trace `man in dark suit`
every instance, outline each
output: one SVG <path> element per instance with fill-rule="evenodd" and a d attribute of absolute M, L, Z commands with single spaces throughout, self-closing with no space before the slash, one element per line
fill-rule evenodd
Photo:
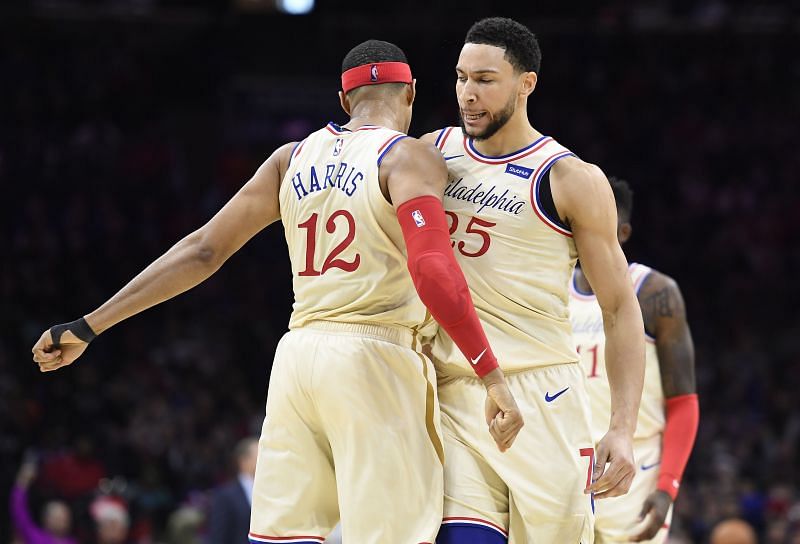
<path fill-rule="evenodd" d="M 234 459 L 237 469 L 237 478 L 214 489 L 212 495 L 212 501 L 209 519 L 209 529 L 207 539 L 207 544 L 247 544 L 250 521 L 250 513 L 252 498 L 252 493 L 258 450 L 258 441 L 254 438 L 245 438 L 238 443 L 234 450 Z"/>

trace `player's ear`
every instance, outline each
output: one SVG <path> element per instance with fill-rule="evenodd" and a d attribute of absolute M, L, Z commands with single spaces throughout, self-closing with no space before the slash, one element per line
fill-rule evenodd
<path fill-rule="evenodd" d="M 351 107 L 349 99 L 344 92 L 340 90 L 338 93 L 341 107 L 349 117 L 351 111 Z"/>
<path fill-rule="evenodd" d="M 534 72 L 523 72 L 520 77 L 520 95 L 526 97 L 530 95 L 534 90 L 536 86 L 538 79 L 538 75 Z"/>
<path fill-rule="evenodd" d="M 629 240 L 632 234 L 632 225 L 628 222 L 623 222 L 618 226 L 617 235 L 619 243 L 623 244 Z"/>
<path fill-rule="evenodd" d="M 409 84 L 406 91 L 407 95 L 408 105 L 412 105 L 415 99 L 416 95 L 416 79 L 412 79 L 410 86 Z"/>

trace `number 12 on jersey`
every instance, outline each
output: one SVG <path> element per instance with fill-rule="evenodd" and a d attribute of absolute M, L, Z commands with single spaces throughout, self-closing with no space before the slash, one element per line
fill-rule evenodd
<path fill-rule="evenodd" d="M 354 219 L 351 213 L 345 210 L 337 210 L 330 215 L 325 224 L 325 229 L 328 234 L 333 234 L 337 229 L 336 218 L 344 217 L 344 222 L 337 223 L 348 228 L 345 237 L 337 246 L 333 248 L 324 260 L 321 270 L 317 270 L 314 265 L 317 242 L 317 226 L 319 214 L 315 212 L 303 223 L 298 224 L 298 228 L 306 229 L 306 244 L 305 269 L 299 272 L 298 276 L 320 276 L 332 268 L 337 268 L 349 272 L 353 272 L 359 267 L 361 259 L 360 254 L 356 253 L 355 257 L 350 261 L 337 258 L 354 241 L 356 228 Z"/>

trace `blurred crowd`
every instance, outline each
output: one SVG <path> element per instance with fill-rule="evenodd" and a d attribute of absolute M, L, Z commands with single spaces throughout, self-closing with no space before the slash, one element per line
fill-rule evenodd
<path fill-rule="evenodd" d="M 280 55 L 274 52 L 298 27 L 260 20 L 273 31 L 253 36 L 234 24 L 173 28 L 32 22 L 0 32 L 0 182 L 3 192 L 2 235 L 4 254 L 0 276 L 0 489 L 20 505 L 19 489 L 37 527 L 52 524 L 81 543 L 189 543 L 207 541 L 212 530 L 215 491 L 242 473 L 230 455 L 239 440 L 259 434 L 271 358 L 292 306 L 290 273 L 280 227 L 267 229 L 203 286 L 104 333 L 75 366 L 43 377 L 30 361 L 29 350 L 45 326 L 78 318 L 107 298 L 150 261 L 214 214 L 276 146 L 329 120 L 344 121 L 332 91 L 329 103 L 302 105 L 303 96 L 314 96 L 303 79 L 314 66 L 335 92 L 339 58 L 361 38 L 384 37 L 404 47 L 420 80 L 412 135 L 455 122 L 452 66 L 469 19 L 437 34 L 414 37 L 377 24 L 369 33 L 327 44 L 334 24 L 315 20 L 307 48 Z M 674 514 L 672 542 L 703 544 L 718 521 L 735 516 L 748 520 L 766 544 L 800 544 L 800 413 L 796 393 L 800 388 L 800 318 L 792 305 L 800 259 L 800 193 L 796 189 L 800 158 L 795 149 L 800 118 L 800 58 L 796 54 L 797 34 L 734 31 L 578 34 L 537 28 L 536 20 L 520 18 L 541 34 L 544 61 L 530 113 L 535 126 L 611 174 L 629 180 L 636 194 L 629 256 L 675 277 L 683 289 L 696 342 L 701 418 L 698 440 Z M 258 94 L 276 78 L 298 95 L 272 94 L 298 110 L 257 102 Z M 13 541 L 10 510 L 0 514 L 0 541 L 29 544 L 21 534 Z M 113 537 L 102 533 L 109 522 L 117 528 Z"/>

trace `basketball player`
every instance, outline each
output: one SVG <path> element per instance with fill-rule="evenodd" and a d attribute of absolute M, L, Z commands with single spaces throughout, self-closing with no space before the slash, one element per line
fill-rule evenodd
<path fill-rule="evenodd" d="M 616 216 L 612 192 L 601 169 L 582 161 L 555 140 L 534 130 L 527 117 L 527 101 L 536 86 L 541 56 L 536 39 L 526 27 L 508 18 L 489 18 L 476 23 L 468 32 L 456 66 L 456 92 L 463 127 L 449 127 L 425 136 L 441 150 L 448 166 L 450 180 L 444 195 L 454 250 L 470 286 L 475 306 L 527 423 L 512 449 L 501 456 L 472 420 L 480 414 L 475 408 L 482 386 L 458 354 L 457 346 L 447 331 L 440 331 L 433 344 L 445 438 L 445 515 L 437 543 L 514 543 L 590 543 L 593 537 L 592 492 L 598 499 L 626 493 L 634 474 L 632 442 L 643 379 L 644 340 L 641 316 L 627 272 L 627 264 L 616 238 Z M 604 314 L 612 408 L 610 428 L 595 450 L 591 435 L 589 404 L 568 318 L 569 282 L 578 255 L 594 285 Z"/>
<path fill-rule="evenodd" d="M 597 503 L 595 523 L 595 540 L 597 544 L 630 541 L 660 544 L 666 541 L 668 530 L 668 513 L 677 494 L 682 475 L 692 449 L 697 430 L 699 413 L 694 374 L 694 349 L 680 289 L 673 279 L 646 266 L 634 263 L 628 267 L 642 313 L 646 338 L 645 382 L 634 440 L 634 457 L 637 463 L 637 474 L 628 495 Z M 587 277 L 580 266 L 575 269 L 571 289 L 570 312 L 576 342 L 586 376 L 592 411 L 594 438 L 599 440 L 607 427 L 610 415 L 609 392 L 604 352 L 605 340 L 602 323 L 602 313 Z M 618 220 L 617 236 L 621 245 L 631 237 L 632 227 L 630 221 L 633 205 L 633 193 L 626 181 L 611 178 L 611 185 L 616 201 Z"/>
<path fill-rule="evenodd" d="M 441 199 L 447 178 L 444 160 L 433 146 L 407 137 L 416 87 L 403 51 L 390 43 L 371 40 L 354 47 L 343 60 L 341 105 L 351 118 L 347 126 L 329 124 L 300 142 L 283 145 L 261 166 L 250 181 L 208 223 L 178 243 L 97 310 L 76 321 L 46 330 L 32 351 L 43 372 L 70 364 L 86 349 L 90 340 L 120 321 L 191 288 L 210 276 L 253 235 L 279 218 L 283 224 L 292 265 L 295 300 L 289 328 L 277 347 L 271 374 L 253 493 L 250 541 L 256 543 L 321 543 L 341 517 L 344 540 L 361 544 L 433 542 L 441 520 L 443 451 L 432 363 L 417 351 L 427 333 L 426 307 L 461 347 L 488 393 L 482 418 L 501 451 L 510 446 L 523 422 L 476 315 L 465 281 L 452 253 Z"/>

